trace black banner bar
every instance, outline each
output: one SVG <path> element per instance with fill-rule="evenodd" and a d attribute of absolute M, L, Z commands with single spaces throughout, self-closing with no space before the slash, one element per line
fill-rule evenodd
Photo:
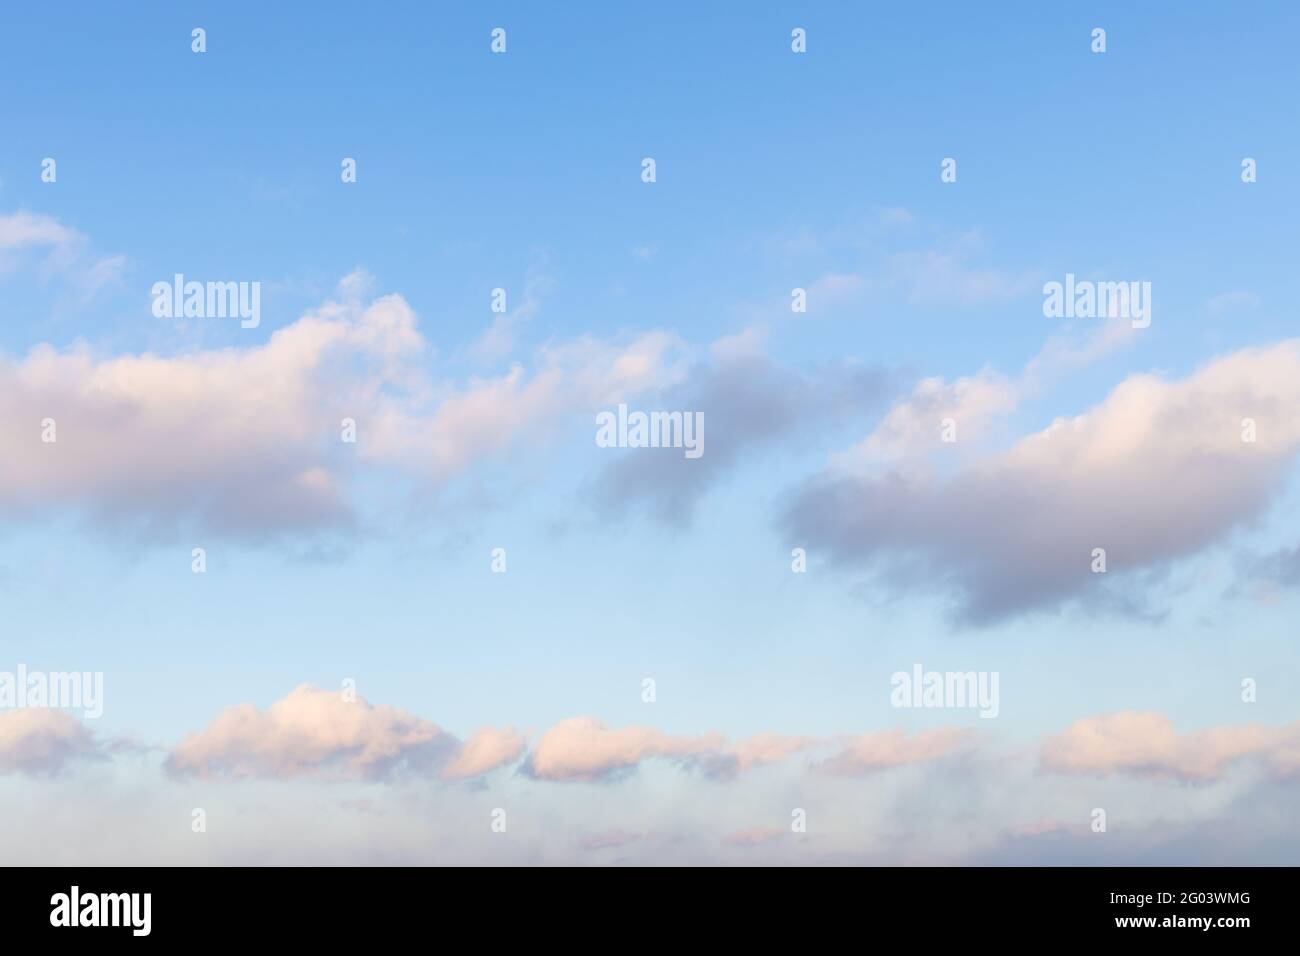
<path fill-rule="evenodd" d="M 494 942 L 517 933 L 535 946 L 548 936 L 555 942 L 688 934 L 693 938 L 771 943 L 778 938 L 832 940 L 846 932 L 859 940 L 906 933 L 918 943 L 1103 938 L 1153 944 L 1230 946 L 1295 933 L 1294 870 L 1269 868 L 709 869 L 289 868 L 279 869 L 42 868 L 4 870 L 3 921 L 7 940 L 51 943 L 75 933 L 79 942 L 247 943 L 251 939 L 305 943 L 399 943 L 435 928 L 446 945 L 464 931 Z"/>

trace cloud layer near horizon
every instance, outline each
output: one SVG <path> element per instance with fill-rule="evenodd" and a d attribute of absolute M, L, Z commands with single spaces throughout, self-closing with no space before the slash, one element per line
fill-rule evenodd
<path fill-rule="evenodd" d="M 508 844 L 514 853 L 536 853 L 537 824 L 564 817 L 565 853 L 632 855 L 631 859 L 675 859 L 701 839 L 716 851 L 787 862 L 842 859 L 900 843 L 902 861 L 966 860 L 1105 859 L 1142 850 L 1130 838 L 1111 844 L 1090 831 L 1084 807 L 1103 806 L 1114 819 L 1132 828 L 1155 800 L 1164 810 L 1143 832 L 1157 846 L 1208 813 L 1218 818 L 1238 801 L 1277 799 L 1300 778 L 1300 725 L 1226 724 L 1177 733 L 1167 715 L 1126 710 L 1082 719 L 1031 748 L 999 746 L 994 736 L 953 726 L 911 733 L 895 729 L 819 738 L 767 732 L 732 742 L 716 731 L 682 736 L 643 726 L 611 728 L 591 716 L 560 720 L 529 745 L 524 735 L 509 728 L 482 728 L 462 740 L 437 725 L 408 712 L 304 685 L 264 709 L 246 703 L 225 709 L 204 729 L 181 740 L 162 762 L 174 785 L 203 796 L 200 806 L 217 806 L 228 838 L 260 824 L 238 820 L 240 801 L 312 800 L 314 826 L 335 827 L 321 809 L 336 805 L 344 815 L 365 814 L 367 840 L 387 817 L 399 830 L 472 796 L 471 815 L 497 805 L 530 821 L 525 842 Z M 106 786 L 121 747 L 103 743 L 80 720 L 59 711 L 30 709 L 0 713 L 0 777 L 45 778 L 52 798 L 67 787 Z M 661 800 L 666 786 L 700 810 L 666 818 L 638 802 L 647 787 Z M 961 851 L 916 843 L 914 830 L 936 826 L 964 837 Z M 859 812 L 842 813 L 868 798 L 878 807 L 870 822 Z M 806 833 L 790 830 L 791 813 L 815 820 Z M 286 861 L 304 858 L 283 841 L 274 841 Z M 736 777 L 772 767 L 737 788 Z M 445 860 L 446 836 L 430 852 Z M 1238 859 L 1227 847 L 1217 847 L 1218 859 Z M 93 765 L 94 779 L 72 771 Z M 995 824 L 971 829 L 970 818 Z M 291 821 L 267 822 L 278 831 Z M 626 796 L 609 797 L 611 784 Z"/>
<path fill-rule="evenodd" d="M 593 716 L 560 719 L 532 742 L 513 728 L 482 727 L 463 740 L 430 721 L 391 706 L 370 704 L 363 697 L 304 684 L 263 710 L 248 702 L 225 708 L 202 730 L 188 735 L 167 754 L 163 767 L 174 778 L 294 780 L 383 780 L 410 775 L 461 782 L 514 766 L 534 779 L 561 782 L 607 782 L 625 777 L 648 761 L 661 761 L 718 781 L 805 754 L 804 770 L 816 774 L 856 776 L 988 750 L 993 738 L 961 727 L 942 727 L 910 734 L 896 728 L 822 738 L 766 732 L 732 742 L 716 731 L 680 736 L 644 726 L 610 727 Z M 1036 761 L 1039 772 L 1067 776 L 1121 776 L 1202 784 L 1221 780 L 1232 766 L 1251 760 L 1279 779 L 1300 774 L 1300 724 L 1277 726 L 1248 723 L 1210 727 L 1179 735 L 1168 716 L 1156 712 L 1120 711 L 1079 720 L 1041 742 Z M 45 774 L 60 773 L 78 760 L 108 758 L 115 748 L 98 740 L 83 722 L 59 710 L 30 708 L 0 712 L 0 771 Z"/>
<path fill-rule="evenodd" d="M 379 780 L 405 774 L 437 776 L 450 781 L 476 778 L 499 768 L 517 766 L 536 780 L 604 782 L 624 776 L 649 760 L 661 760 L 719 781 L 817 749 L 836 751 L 827 761 L 809 763 L 811 770 L 842 775 L 867 773 L 941 759 L 967 746 L 972 738 L 968 730 L 944 729 L 908 736 L 900 730 L 876 731 L 825 739 L 766 732 L 731 743 L 719 732 L 677 736 L 644 726 L 612 728 L 590 715 L 561 720 L 542 733 L 531 747 L 514 728 L 482 728 L 462 741 L 435 724 L 407 712 L 304 684 L 263 711 L 249 702 L 224 709 L 204 730 L 188 735 L 167 756 L 164 767 L 175 777 L 274 779 Z"/>

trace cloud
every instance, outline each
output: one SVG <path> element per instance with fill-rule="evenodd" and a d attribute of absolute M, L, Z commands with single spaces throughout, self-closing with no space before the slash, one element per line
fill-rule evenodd
<path fill-rule="evenodd" d="M 1131 320 L 1120 318 L 1104 318 L 1096 320 L 1085 320 L 1082 333 L 1079 324 L 1067 322 L 1060 330 L 1053 333 L 1036 356 L 1027 363 L 1020 384 L 1021 391 L 1034 391 L 1049 383 L 1052 378 L 1090 365 L 1116 352 L 1132 346 L 1137 340 L 1140 330 L 1134 328 Z"/>
<path fill-rule="evenodd" d="M 512 728 L 481 728 L 463 741 L 431 722 L 390 706 L 372 705 L 360 697 L 348 702 L 341 693 L 304 684 L 263 711 L 249 702 L 225 709 L 202 731 L 186 736 L 165 759 L 165 770 L 177 777 L 268 779 L 378 780 L 409 773 L 457 781 L 478 777 L 519 762 L 527 747 L 525 737 Z M 535 779 L 557 781 L 607 781 L 626 775 L 649 759 L 663 760 L 715 780 L 725 780 L 829 743 L 816 738 L 765 732 L 731 743 L 721 734 L 675 735 L 642 725 L 613 729 L 592 716 L 562 719 L 543 733 L 528 753 L 522 768 Z M 824 767 L 836 771 L 876 769 L 933 759 L 955 748 L 964 738 L 964 732 L 944 730 L 920 734 L 909 740 L 896 730 L 837 739 L 842 753 Z"/>
<path fill-rule="evenodd" d="M 737 743 L 732 752 L 739 769 L 744 770 L 782 760 L 794 754 L 814 747 L 818 743 L 813 737 L 787 736 L 770 732 L 764 732 Z"/>
<path fill-rule="evenodd" d="M 876 569 L 879 583 L 896 590 L 943 592 L 956 598 L 958 619 L 978 625 L 1084 598 L 1136 610 L 1103 583 L 1131 572 L 1152 572 L 1223 539 L 1229 532 L 1261 516 L 1280 491 L 1300 444 L 1300 342 L 1290 340 L 1270 347 L 1246 349 L 1219 359 L 1177 382 L 1154 375 L 1131 375 L 1088 413 L 1064 420 L 942 476 L 919 462 L 888 463 L 872 473 L 851 476 L 828 471 L 810 481 L 789 500 L 779 520 L 787 536 L 802 546 L 819 548 L 844 565 Z M 1094 548 L 1106 549 L 1107 574 L 1092 573 Z M 1242 441 L 1245 418 L 1256 422 L 1257 441 Z"/>
<path fill-rule="evenodd" d="M 75 230 L 64 226 L 51 216 L 20 211 L 6 215 L 0 215 L 0 252 L 8 252 L 34 247 L 62 246 L 80 241 L 84 238 Z"/>
<path fill-rule="evenodd" d="M 0 275 L 22 265 L 30 267 L 32 253 L 38 254 L 38 262 L 33 271 L 43 279 L 57 277 L 69 283 L 76 291 L 76 302 L 83 306 L 91 302 L 106 287 L 119 283 L 129 263 L 127 257 L 119 254 L 92 258 L 88 251 L 89 242 L 83 234 L 48 215 L 20 211 L 9 214 L 0 214 Z"/>
<path fill-rule="evenodd" d="M 375 405 L 378 386 L 393 380 L 392 363 L 421 347 L 407 303 L 394 295 L 361 310 L 334 304 L 275 333 L 263 347 L 198 352 L 169 359 L 147 353 L 100 360 L 84 344 L 62 350 L 40 345 L 19 361 L 0 358 L 0 444 L 23 451 L 16 466 L 0 474 L 0 510 L 21 511 L 52 505 L 77 505 L 107 524 L 137 524 L 151 531 L 194 525 L 231 534 L 270 535 L 287 530 L 347 526 L 353 521 L 330 450 L 339 447 L 340 420 Z M 46 419 L 53 421 L 55 442 L 42 442 Z M 376 368 L 369 379 L 355 368 L 360 362 Z"/>
<path fill-rule="evenodd" d="M 1226 725 L 1182 735 L 1177 734 L 1169 717 L 1155 712 L 1125 711 L 1076 721 L 1067 730 L 1043 743 L 1040 753 L 1040 768 L 1047 772 L 1070 775 L 1108 776 L 1114 774 L 1196 783 L 1220 780 L 1229 766 L 1246 758 L 1261 758 L 1276 776 L 1290 776 L 1300 769 L 1300 722 L 1275 729 L 1257 724 Z"/>
<path fill-rule="evenodd" d="M 865 462 L 902 458 L 933 452 L 946 420 L 951 420 L 957 440 L 968 442 L 981 437 L 993 422 L 1015 408 L 1020 399 L 1020 392 L 1014 384 L 991 370 L 985 370 L 977 375 L 960 378 L 950 383 L 938 378 L 927 378 L 918 383 L 908 399 L 893 406 L 869 436 L 856 448 L 832 459 L 836 467 L 853 469 Z"/>
<path fill-rule="evenodd" d="M 591 781 L 605 779 L 635 767 L 643 760 L 654 757 L 688 765 L 717 759 L 725 742 L 720 734 L 708 734 L 694 737 L 669 735 L 651 728 L 634 726 L 616 730 L 608 728 L 594 717 L 576 717 L 562 720 L 546 731 L 534 747 L 528 759 L 529 771 L 538 778 L 554 780 Z"/>
<path fill-rule="evenodd" d="M 1125 824 L 1137 839 L 1160 841 L 1162 830 L 1189 834 L 1180 860 L 1197 846 L 1192 827 L 1232 820 L 1253 847 L 1264 847 L 1266 834 L 1289 834 L 1292 821 L 1283 811 L 1300 770 L 1300 726 L 1228 725 L 1178 735 L 1162 714 L 1125 712 L 1084 719 L 1030 749 L 973 760 L 977 734 L 953 727 L 913 733 L 889 729 L 820 740 L 763 733 L 731 745 L 718 734 L 674 735 L 645 727 L 609 728 L 590 717 L 561 721 L 545 734 L 533 754 L 532 777 L 557 786 L 530 786 L 531 815 L 551 823 L 530 831 L 507 858 L 520 862 L 571 862 L 605 850 L 637 862 L 720 862 L 740 851 L 766 861 L 804 862 L 936 863 L 1035 857 L 1105 862 L 1077 843 L 1088 835 L 1088 817 L 1077 805 L 1077 776 L 1118 777 L 1104 792 L 1131 807 Z M 244 860 L 344 859 L 348 854 L 387 863 L 430 859 L 430 844 L 440 859 L 476 859 L 483 847 L 466 837 L 485 805 L 472 787 L 439 788 L 436 819 L 431 821 L 425 788 L 401 788 L 384 796 L 372 786 L 415 771 L 427 779 L 457 779 L 517 760 L 522 740 L 511 730 L 486 729 L 462 744 L 437 726 L 394 708 L 374 707 L 304 685 L 270 708 L 232 707 L 177 749 L 166 765 L 179 778 L 262 778 L 272 783 L 212 791 L 211 798 L 233 813 L 253 799 L 264 831 L 258 842 L 224 851 Z M 48 776 L 75 761 L 107 754 L 67 715 L 42 711 L 0 715 L 0 768 Z M 820 762 L 709 791 L 728 799 L 687 799 L 652 831 L 628 830 L 624 821 L 663 796 L 661 779 L 638 788 L 631 772 L 645 761 L 665 760 L 695 774 L 674 784 L 674 793 L 703 797 L 691 789 L 816 747 L 835 748 Z M 819 807 L 818 840 L 792 839 L 781 821 L 794 805 Z M 153 812 L 135 817 L 110 809 L 113 803 L 137 805 L 138 787 L 93 814 L 147 833 Z M 577 799 L 562 782 L 623 780 L 616 799 L 603 787 Z M 1202 784 L 1230 778 L 1233 786 L 1207 794 L 1199 787 L 1167 787 L 1168 782 Z M 1230 843 L 1211 842 L 1217 859 L 1242 859 Z M 1253 812 L 1224 806 L 1224 799 L 1255 801 Z M 15 717 L 39 723 L 15 734 Z M 756 825 L 736 828 L 752 812 Z M 350 788 L 339 781 L 361 781 L 365 789 Z M 911 773 L 878 776 L 908 766 Z"/>
<path fill-rule="evenodd" d="M 726 337 L 713 345 L 711 361 L 696 364 L 680 387 L 663 391 L 651 409 L 702 413 L 707 439 L 703 456 L 687 460 L 678 449 L 640 449 L 608 452 L 611 457 L 587 491 L 595 511 L 606 518 L 643 510 L 669 526 L 689 526 L 702 497 L 746 458 L 784 439 L 806 439 L 820 431 L 880 407 L 890 387 L 891 378 L 885 371 L 846 364 L 822 367 L 808 374 L 785 368 L 761 354 L 761 339 L 757 334 Z"/>
<path fill-rule="evenodd" d="M 374 780 L 407 773 L 461 780 L 477 777 L 519 759 L 525 740 L 512 729 L 483 728 L 463 742 L 433 723 L 387 705 L 372 705 L 360 696 L 346 701 L 341 693 L 303 684 L 264 711 L 247 702 L 225 709 L 201 732 L 188 735 L 169 755 L 164 765 L 170 774 L 204 778 Z"/>
<path fill-rule="evenodd" d="M 19 772 L 34 776 L 58 774 L 79 760 L 103 758 L 106 752 L 96 741 L 91 732 L 75 717 L 58 710 L 38 708 L 23 708 L 0 712 L 0 772 Z"/>
<path fill-rule="evenodd" d="M 372 706 L 360 697 L 349 703 L 338 691 L 325 691 L 305 683 L 263 712 L 250 703 L 233 706 L 220 713 L 204 731 L 187 736 L 167 757 L 166 770 L 178 776 L 292 779 L 317 776 L 342 779 L 377 779 L 403 769 L 426 772 L 444 760 L 455 747 L 455 740 L 433 723 L 388 706 Z"/>
<path fill-rule="evenodd" d="M 849 451 L 832 457 L 832 467 L 854 472 L 886 460 L 932 457 L 942 446 L 948 454 L 976 447 L 992 433 L 994 426 L 1061 375 L 1089 365 L 1132 343 L 1136 333 L 1129 320 L 1107 320 L 1081 334 L 1076 327 L 1067 327 L 1051 335 L 1017 378 L 1009 378 L 988 367 L 950 382 L 936 376 L 920 380 L 907 398 L 895 404 L 865 440 Z M 953 441 L 945 447 L 939 444 L 950 421 Z"/>
<path fill-rule="evenodd" d="M 691 736 L 670 735 L 647 727 L 630 727 L 614 730 L 591 716 L 561 720 L 541 737 L 527 760 L 530 774 L 541 779 L 572 781 L 598 781 L 621 777 L 648 759 L 662 759 L 716 780 L 729 780 L 741 772 L 782 761 L 795 754 L 827 745 L 827 740 L 765 732 L 730 745 L 720 733 Z M 955 750 L 968 739 L 965 731 L 945 730 L 926 732 L 909 739 L 899 731 L 882 731 L 838 738 L 839 752 L 834 758 L 814 765 L 815 769 L 848 775 L 935 759 Z"/>
<path fill-rule="evenodd" d="M 340 285 L 340 301 L 331 301 L 276 332 L 263 345 L 193 352 L 168 358 L 150 353 L 101 358 L 82 342 L 63 350 L 40 344 L 19 360 L 0 355 L 0 445 L 11 451 L 10 466 L 0 472 L 0 514 L 21 515 L 58 507 L 76 508 L 115 532 L 174 539 L 194 532 L 253 540 L 354 529 L 360 521 L 348 494 L 349 476 L 361 465 L 414 477 L 428 487 L 440 488 L 482 459 L 504 453 L 517 441 L 596 403 L 673 381 L 677 338 L 650 332 L 622 346 L 583 338 L 540 349 L 531 376 L 518 364 L 502 375 L 454 383 L 436 381 L 426 367 L 427 348 L 409 304 L 398 294 L 363 302 L 364 286 L 351 276 Z M 356 422 L 356 444 L 341 442 L 343 419 Z"/>
<path fill-rule="evenodd" d="M 843 738 L 839 752 L 833 757 L 814 765 L 817 771 L 839 775 L 860 775 L 901 766 L 935 760 L 951 754 L 970 743 L 970 732 L 951 727 L 918 733 L 910 738 L 901 730 L 876 731 Z"/>
<path fill-rule="evenodd" d="M 621 346 L 585 337 L 539 349 L 531 377 L 518 363 L 501 376 L 473 379 L 466 385 L 439 389 L 428 403 L 386 404 L 370 419 L 369 456 L 397 463 L 435 482 L 445 481 L 477 460 L 502 453 L 521 437 L 536 435 L 586 409 L 679 381 L 682 344 L 674 334 L 650 331 Z"/>
<path fill-rule="evenodd" d="M 512 728 L 501 729 L 483 728 L 470 736 L 458 752 L 442 770 L 441 775 L 447 779 L 465 779 L 480 776 L 499 767 L 517 762 L 524 750 L 525 739 Z"/>
<path fill-rule="evenodd" d="M 554 280 L 533 272 L 526 280 L 521 302 L 514 308 L 495 315 L 490 326 L 470 347 L 470 354 L 480 361 L 493 361 L 510 354 L 515 348 L 517 335 L 521 327 L 532 321 L 541 309 L 542 299 L 554 286 Z"/>
<path fill-rule="evenodd" d="M 103 289 L 120 283 L 129 263 L 126 256 L 118 254 L 104 257 L 93 262 L 79 275 L 78 284 L 80 288 L 81 304 L 85 305 L 92 301 Z"/>

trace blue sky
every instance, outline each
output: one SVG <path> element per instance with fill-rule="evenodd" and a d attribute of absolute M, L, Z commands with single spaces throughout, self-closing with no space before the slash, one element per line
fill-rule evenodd
<path fill-rule="evenodd" d="M 93 732 L 149 751 L 111 770 L 113 785 L 166 793 L 187 771 L 149 760 L 243 701 L 265 711 L 305 681 L 331 691 L 353 678 L 362 696 L 465 736 L 483 725 L 519 728 L 524 770 L 497 769 L 491 788 L 546 779 L 537 750 L 548 729 L 578 715 L 673 735 L 836 735 L 962 728 L 1020 754 L 1080 721 L 1123 712 L 1162 713 L 1182 735 L 1222 726 L 1294 727 L 1300 670 L 1295 644 L 1297 562 L 1294 301 L 1296 11 L 1286 4 L 941 4 L 901 11 L 849 3 L 553 8 L 527 4 L 276 7 L 244 3 L 3 13 L 0 76 L 11 93 L 0 116 L 0 353 L 10 394 L 6 459 L 35 462 L 40 408 L 70 403 L 57 448 L 75 464 L 17 466 L 0 484 L 0 597 L 8 626 L 1 668 L 104 671 L 106 707 Z M 707 480 L 656 450 L 595 448 L 593 415 L 622 401 L 647 409 L 704 406 Z M 1227 757 L 1208 779 L 1182 761 L 1191 740 L 1134 768 L 1097 758 L 1093 778 L 1134 778 L 1132 802 L 1187 778 L 1219 809 L 1295 784 L 1232 777 L 1261 753 Z M 1042 284 L 1066 276 L 1152 283 L 1152 325 L 1044 318 Z M 1001 715 L 891 707 L 888 677 L 912 666 L 1001 674 Z M 179 272 L 194 280 L 261 282 L 261 324 L 155 318 L 150 288 Z M 552 809 L 609 803 L 620 786 L 670 831 L 669 808 L 708 789 L 688 768 L 653 766 L 629 780 L 563 783 Z M 1134 559 L 1101 582 L 1054 579 L 1055 544 L 1092 525 L 1132 533 Z M 879 458 L 892 412 L 929 415 L 924 381 L 952 400 L 961 437 L 951 455 L 915 437 Z M 1027 437 L 1088 412 L 1106 461 L 1025 465 Z M 272 340 L 331 308 L 353 346 L 303 371 Z M 286 468 L 327 481 L 331 520 L 316 520 L 294 490 L 281 503 L 290 523 L 243 521 Z M 1261 418 L 1263 461 L 1193 439 L 1248 413 Z M 1040 536 L 998 530 L 1002 487 L 1028 496 Z M 1105 416 L 1133 395 L 1156 437 L 1123 451 L 1124 416 Z M 328 440 L 347 401 L 369 402 L 356 449 Z M 230 359 L 229 385 L 186 399 L 185 376 Z M 438 417 L 460 396 L 486 410 L 479 432 Z M 366 317 L 388 308 L 419 332 L 419 348 Z M 841 486 L 835 469 L 863 442 L 870 460 Z M 1055 790 L 1028 817 L 1074 820 Z M 490 293 L 506 288 L 511 311 L 494 339 Z M 983 594 L 1004 610 L 976 622 L 962 615 Z M 857 834 L 826 834 L 836 852 L 868 852 Z M 42 378 L 46 352 L 87 358 Z M 808 549 L 808 573 L 791 573 L 791 547 Z M 1259 700 L 1242 704 L 1241 679 L 1259 679 Z M 794 287 L 809 289 L 808 313 L 790 311 Z M 791 28 L 806 28 L 808 53 L 791 53 Z M 191 548 L 207 549 L 208 572 L 191 573 Z M 490 53 L 492 28 L 507 29 L 507 53 Z M 944 157 L 958 160 L 957 182 L 939 181 Z M 57 159 L 57 183 L 41 182 L 42 158 Z M 357 183 L 339 181 L 344 157 L 357 160 Z M 1257 160 L 1258 182 L 1241 182 L 1242 158 Z M 90 772 L 58 766 L 53 788 Z M 207 53 L 190 51 L 192 28 L 206 29 Z M 496 547 L 508 550 L 508 573 L 490 571 Z M 1089 50 L 1096 26 L 1107 29 L 1106 53 Z M 642 157 L 655 158 L 657 181 L 641 182 Z M 113 365 L 146 354 L 160 366 Z"/>

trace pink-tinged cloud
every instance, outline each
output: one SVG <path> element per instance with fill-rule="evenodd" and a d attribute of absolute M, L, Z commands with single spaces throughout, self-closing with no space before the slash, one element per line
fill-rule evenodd
<path fill-rule="evenodd" d="M 973 739 L 970 731 L 952 728 L 943 728 L 919 733 L 909 738 L 902 730 L 875 731 L 842 738 L 840 751 L 834 756 L 815 765 L 816 770 L 839 775 L 859 775 L 907 765 L 933 761 L 950 755 L 968 746 Z"/>
<path fill-rule="evenodd" d="M 650 759 L 661 759 L 723 781 L 749 770 L 786 759 L 824 743 L 814 738 L 765 732 L 732 744 L 718 733 L 689 736 L 670 735 L 648 727 L 609 728 L 594 717 L 578 717 L 561 721 L 545 732 L 528 757 L 527 767 L 534 776 L 550 780 L 591 781 L 615 777 Z M 817 767 L 836 773 L 857 773 L 934 759 L 957 749 L 968 736 L 966 731 L 942 730 L 920 734 L 909 740 L 901 732 L 891 731 L 842 738 L 840 754 Z"/>
<path fill-rule="evenodd" d="M 609 778 L 630 770 L 648 759 L 663 759 L 715 779 L 730 779 L 738 773 L 783 760 L 818 743 L 814 738 L 764 732 L 731 745 L 719 732 L 689 736 L 671 735 L 646 727 L 609 728 L 594 717 L 577 717 L 560 721 L 544 734 L 532 750 L 526 766 L 533 775 L 543 779 L 589 781 Z"/>
<path fill-rule="evenodd" d="M 0 354 L 0 445 L 12 451 L 7 467 L 0 470 L 0 515 L 63 508 L 84 511 L 105 525 L 172 537 L 189 530 L 252 538 L 356 528 L 357 514 L 347 485 L 358 465 L 417 478 L 435 489 L 488 456 L 502 454 L 518 441 L 582 411 L 672 382 L 680 344 L 674 335 L 652 332 L 620 346 L 582 338 L 539 349 L 531 372 L 517 364 L 505 373 L 459 383 L 440 380 L 429 368 L 429 350 L 410 305 L 398 294 L 363 302 L 364 278 L 353 275 L 340 284 L 339 296 L 272 333 L 265 343 L 167 356 L 149 353 L 105 356 L 83 343 L 60 349 L 40 343 L 19 359 Z M 0 239 L 28 242 L 58 235 L 48 222 L 0 220 Z M 354 429 L 355 443 L 340 440 L 347 429 Z"/>
<path fill-rule="evenodd" d="M 790 540 L 818 547 L 837 563 L 874 569 L 883 588 L 908 591 L 950 590 L 958 600 L 958 617 L 971 624 L 985 624 L 1028 611 L 1055 608 L 1074 601 L 1135 613 L 1149 613 L 1141 593 L 1125 592 L 1112 582 L 1132 571 L 1157 569 L 1223 540 L 1230 532 L 1260 518 L 1285 488 L 1300 449 L 1300 339 L 1240 350 L 1175 381 L 1155 374 L 1131 375 L 1085 414 L 1063 418 L 1003 449 L 948 469 L 910 460 L 884 461 L 862 473 L 828 470 L 800 490 L 787 508 L 782 523 Z M 954 395 L 951 388 L 936 388 L 934 409 L 974 402 L 978 421 L 1005 405 L 1008 398 L 995 382 Z M 906 410 L 890 415 L 879 438 L 881 447 L 915 442 L 914 415 Z M 942 448 L 935 413 L 921 416 L 928 447 Z M 1108 574 L 1093 573 L 1094 549 L 1105 549 Z"/>
<path fill-rule="evenodd" d="M 0 772 L 19 772 L 31 775 L 52 775 L 61 772 L 80 759 L 95 759 L 104 755 L 91 732 L 76 718 L 62 711 L 39 708 L 25 708 L 0 712 Z"/>
<path fill-rule="evenodd" d="M 1189 782 L 1208 782 L 1220 779 L 1231 765 L 1248 758 L 1259 758 L 1275 775 L 1288 776 L 1300 769 L 1300 722 L 1276 728 L 1257 724 L 1226 725 L 1179 735 L 1168 717 L 1156 712 L 1125 711 L 1077 721 L 1062 733 L 1047 740 L 1041 748 L 1039 764 L 1043 771 L 1069 775 L 1108 776 L 1114 774 Z"/>
<path fill-rule="evenodd" d="M 187 736 L 171 752 L 164 765 L 172 775 L 220 778 L 371 780 L 403 772 L 438 776 L 451 782 L 476 778 L 523 760 L 528 742 L 515 728 L 480 728 L 463 741 L 433 723 L 398 709 L 304 684 L 263 711 L 249 702 L 225 709 L 204 730 Z M 613 730 L 591 716 L 562 720 L 543 734 L 527 756 L 524 769 L 535 778 L 559 781 L 596 781 L 615 776 L 651 759 L 665 760 L 718 780 L 783 759 L 817 744 L 813 738 L 763 733 L 730 745 L 722 734 L 674 735 L 640 725 Z"/>
<path fill-rule="evenodd" d="M 525 744 L 524 737 L 511 728 L 500 729 L 492 728 L 483 728 L 472 734 L 441 772 L 445 779 L 465 779 L 480 776 L 497 768 L 517 762 L 522 755 Z"/>
<path fill-rule="evenodd" d="M 464 742 L 431 722 L 391 706 L 373 705 L 360 696 L 345 698 L 343 693 L 303 684 L 264 711 L 249 703 L 228 707 L 203 731 L 187 736 L 172 752 L 165 763 L 168 771 L 178 776 L 280 779 L 375 780 L 406 772 L 458 780 L 479 776 L 520 758 L 525 740 L 512 729 L 483 728 Z"/>
<path fill-rule="evenodd" d="M 672 736 L 651 728 L 634 726 L 616 730 L 607 728 L 601 721 L 591 717 L 576 717 L 560 721 L 544 733 L 529 756 L 529 768 L 534 775 L 542 779 L 591 781 L 602 779 L 637 766 L 642 761 L 649 758 L 660 758 L 687 765 L 714 762 L 724 755 L 725 740 L 718 733 L 695 736 Z"/>
<path fill-rule="evenodd" d="M 373 706 L 360 697 L 348 702 L 340 692 L 322 690 L 305 683 L 264 711 L 248 703 L 230 707 L 217 716 L 204 731 L 187 736 L 168 757 L 167 769 L 174 774 L 204 777 L 266 778 L 329 777 L 344 779 L 375 779 L 403 768 L 424 771 L 442 762 L 456 746 L 455 739 L 432 723 L 389 706 Z"/>
<path fill-rule="evenodd" d="M 230 534 L 270 535 L 280 531 L 349 526 L 353 517 L 340 483 L 339 440 L 342 418 L 354 417 L 362 430 L 368 413 L 382 403 L 375 391 L 397 384 L 399 360 L 418 354 L 421 344 L 413 314 L 401 297 L 391 296 L 367 306 L 332 304 L 274 333 L 264 345 L 197 352 L 173 357 L 145 354 L 103 358 L 83 344 L 60 350 L 40 344 L 18 362 L 0 355 L 0 443 L 21 450 L 21 466 L 0 474 L 0 511 L 64 506 L 82 508 L 109 524 L 142 524 L 157 531 L 195 526 Z"/>
<path fill-rule="evenodd" d="M 786 736 L 771 732 L 764 732 L 738 742 L 732 749 L 738 769 L 745 770 L 783 760 L 796 753 L 809 749 L 818 743 L 814 738 L 798 736 Z"/>

